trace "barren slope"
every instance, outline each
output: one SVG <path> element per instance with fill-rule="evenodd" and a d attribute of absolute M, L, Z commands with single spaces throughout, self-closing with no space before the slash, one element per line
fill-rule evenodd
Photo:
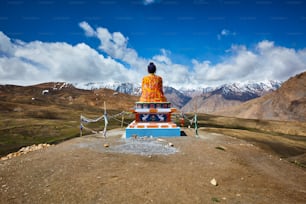
<path fill-rule="evenodd" d="M 246 118 L 274 120 L 287 120 L 306 121 L 306 72 L 305 72 L 291 78 L 282 85 L 279 89 L 272 93 L 263 96 L 259 98 L 248 101 L 238 106 L 233 107 L 226 110 L 213 112 L 216 114 Z"/>
<path fill-rule="evenodd" d="M 104 139 L 100 137 L 90 136 L 73 139 L 57 145 L 5 161 L 0 161 L 0 203 L 7 203 L 214 203 L 218 202 L 225 203 L 285 203 L 301 204 L 306 202 L 306 175 L 305 170 L 294 165 L 247 142 L 223 135 L 204 132 L 200 131 L 200 138 L 190 137 L 171 138 L 166 140 L 173 143 L 178 152 L 170 155 L 147 154 L 143 156 L 138 154 L 129 154 L 119 153 L 113 150 L 126 142 L 119 138 L 120 135 Z M 213 177 L 217 182 L 217 186 L 210 184 Z M 102 146 L 106 143 L 110 144 L 109 149 Z"/>
<path fill-rule="evenodd" d="M 104 114 L 104 101 L 106 105 L 107 112 L 110 116 L 125 111 L 129 111 L 133 106 L 138 97 L 125 94 L 117 93 L 109 89 L 89 90 L 80 90 L 64 83 L 45 83 L 31 86 L 0 85 L 0 155 L 4 155 L 10 152 L 18 150 L 21 147 L 39 143 L 55 143 L 70 138 L 75 137 L 79 135 L 80 119 L 81 114 L 89 117 L 96 118 Z M 103 129 L 103 123 L 98 123 L 91 127 L 97 131 Z M 120 121 L 115 121 L 110 119 L 109 127 L 120 125 Z M 48 90 L 48 93 L 42 94 L 43 90 Z"/>

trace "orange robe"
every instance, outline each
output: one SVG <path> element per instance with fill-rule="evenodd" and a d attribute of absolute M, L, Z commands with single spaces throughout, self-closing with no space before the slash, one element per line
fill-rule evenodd
<path fill-rule="evenodd" d="M 164 95 L 163 90 L 162 79 L 161 77 L 154 74 L 150 74 L 146 76 L 145 76 L 142 81 L 142 94 L 140 98 L 140 102 L 167 102 L 167 100 L 165 96 Z"/>

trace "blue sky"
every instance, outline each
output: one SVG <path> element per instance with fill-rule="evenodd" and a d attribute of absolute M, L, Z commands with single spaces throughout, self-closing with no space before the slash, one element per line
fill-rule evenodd
<path fill-rule="evenodd" d="M 230 82 L 241 81 L 285 80 L 294 75 L 306 70 L 306 2 L 299 0 L 226 0 L 181 0 L 128 0 L 124 1 L 108 0 L 85 1 L 81 0 L 64 0 L 60 1 L 46 0 L 25 1 L 17 0 L 2 0 L 0 4 L 0 84 L 10 83 L 23 85 L 51 81 L 84 82 L 100 81 L 109 82 L 123 81 L 140 83 L 142 76 L 146 74 L 146 66 L 151 60 L 157 64 L 157 73 L 164 78 L 164 84 L 178 87 L 201 87 L 217 85 Z"/>

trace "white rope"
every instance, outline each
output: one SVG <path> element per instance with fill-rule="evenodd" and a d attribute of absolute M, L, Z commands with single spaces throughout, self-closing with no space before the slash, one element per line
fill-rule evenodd
<path fill-rule="evenodd" d="M 81 114 L 80 119 L 81 121 L 86 123 L 97 122 L 105 117 L 103 116 L 105 115 L 100 116 L 100 117 L 95 119 L 91 119 L 87 118 L 82 115 Z"/>
<path fill-rule="evenodd" d="M 98 132 L 85 126 L 81 123 L 81 127 L 84 129 L 89 131 L 94 134 L 97 134 Z"/>
<path fill-rule="evenodd" d="M 95 119 L 91 119 L 86 117 L 82 115 L 80 117 L 81 129 L 81 134 L 83 129 L 87 130 L 94 134 L 100 133 L 98 132 L 100 131 L 96 131 L 90 128 L 84 126 L 83 122 L 86 123 L 92 123 L 97 122 L 103 119 L 104 119 L 104 126 L 103 133 L 104 137 L 106 137 L 106 133 L 108 122 L 109 124 L 109 119 L 113 119 L 120 122 L 124 123 L 126 125 L 130 124 L 126 122 L 121 121 L 124 119 L 120 120 L 115 117 L 121 116 L 134 114 L 132 113 L 123 111 L 114 115 L 110 116 L 107 115 L 106 110 L 104 114 L 104 115 L 101 116 Z M 184 114 L 181 111 L 180 113 L 174 114 L 173 115 L 176 119 L 184 117 L 183 118 L 190 122 L 190 125 L 193 125 L 194 122 L 196 122 L 196 115 L 195 115 L 190 118 L 189 118 Z M 195 126 L 197 126 L 196 123 Z M 196 128 L 197 130 L 197 127 Z"/>
<path fill-rule="evenodd" d="M 94 123 L 99 121 L 103 119 L 104 119 L 104 125 L 103 134 L 105 138 L 106 136 L 107 128 L 108 122 L 109 124 L 109 119 L 113 119 L 119 121 L 116 117 L 124 115 L 128 115 L 133 113 L 123 111 L 119 113 L 112 116 L 108 116 L 107 112 L 106 114 L 106 108 L 103 115 L 95 119 L 91 119 L 86 117 L 82 115 L 80 117 L 80 123 L 81 131 L 80 133 L 82 137 L 82 130 L 84 127 L 84 130 L 88 130 L 93 133 L 96 134 L 99 132 L 87 127 L 85 127 L 83 123 Z M 124 123 L 127 124 L 129 123 Z M 120 121 L 121 123 L 121 120 Z"/>
<path fill-rule="evenodd" d="M 80 117 L 81 133 L 80 133 L 82 137 L 82 129 L 87 130 L 94 134 L 96 134 L 100 132 L 95 130 L 94 130 L 85 126 L 84 126 L 83 122 L 86 123 L 94 123 L 99 121 L 104 118 L 104 122 L 105 126 L 104 127 L 103 134 L 105 137 L 106 133 L 106 128 L 108 123 L 107 116 L 108 115 L 103 115 L 95 119 L 90 119 L 82 115 Z"/>
<path fill-rule="evenodd" d="M 111 119 L 113 119 L 119 122 L 123 122 L 122 121 L 121 119 L 114 118 L 116 117 L 111 117 Z M 124 122 L 123 123 L 127 125 L 130 123 Z"/>
<path fill-rule="evenodd" d="M 112 118 L 123 115 L 130 115 L 133 113 L 123 111 L 119 113 L 112 116 L 109 116 L 109 118 Z"/>

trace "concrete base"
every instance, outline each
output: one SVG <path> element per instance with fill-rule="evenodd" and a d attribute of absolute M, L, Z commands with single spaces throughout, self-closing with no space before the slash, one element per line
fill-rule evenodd
<path fill-rule="evenodd" d="M 150 137 L 179 137 L 180 135 L 180 128 L 175 125 L 175 124 L 171 122 L 169 123 L 136 123 L 134 120 L 126 129 L 126 138 L 129 138 L 134 136 L 143 137 L 145 136 Z"/>

